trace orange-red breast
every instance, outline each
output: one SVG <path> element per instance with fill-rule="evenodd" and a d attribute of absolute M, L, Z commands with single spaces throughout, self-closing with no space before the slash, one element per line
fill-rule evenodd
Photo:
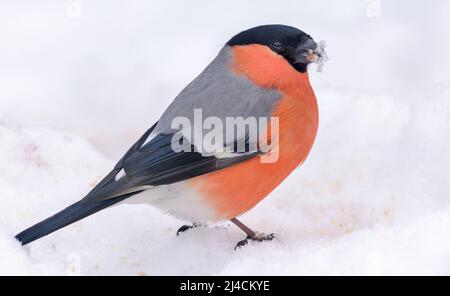
<path fill-rule="evenodd" d="M 18 234 L 16 238 L 24 244 L 28 243 L 118 202 L 137 203 L 148 203 L 176 217 L 198 223 L 208 223 L 230 220 L 247 233 L 247 239 L 262 240 L 272 239 L 273 236 L 255 232 L 235 218 L 251 209 L 275 188 L 298 166 L 306 159 L 315 139 L 318 126 L 318 110 L 315 96 L 309 81 L 307 67 L 318 55 L 317 45 L 309 35 L 295 28 L 282 25 L 265 25 L 246 30 L 233 37 L 221 50 L 218 55 L 197 78 L 192 81 L 174 100 L 160 118 L 126 153 L 113 169 L 95 188 L 79 201 L 51 217 Z M 224 148 L 206 152 L 199 148 L 205 139 L 204 133 L 200 136 L 195 133 L 195 122 L 200 109 L 202 119 L 212 118 L 225 124 L 229 118 L 277 118 L 277 126 L 269 123 L 263 131 L 247 129 L 232 133 L 233 141 L 229 142 L 228 133 L 219 134 L 227 140 L 215 147 Z M 186 122 L 193 122 L 191 129 L 180 131 L 182 125 L 174 126 L 174 121 L 181 118 Z M 262 139 L 270 143 L 270 151 L 261 149 Z M 242 140 L 245 144 L 244 151 L 238 150 L 236 143 Z M 269 154 L 277 156 L 274 161 L 263 161 Z M 180 231 L 187 230 L 191 226 L 183 226 Z M 237 246 L 245 244 L 248 240 L 242 240 Z M 173 149 L 178 144 L 183 150 Z"/>

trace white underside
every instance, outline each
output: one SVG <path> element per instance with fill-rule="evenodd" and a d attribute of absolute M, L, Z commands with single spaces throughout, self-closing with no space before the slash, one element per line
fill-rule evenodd
<path fill-rule="evenodd" d="M 125 200 L 121 203 L 132 204 L 149 204 L 179 219 L 200 223 L 208 223 L 217 222 L 220 218 L 215 211 L 207 202 L 204 198 L 200 197 L 199 193 L 193 189 L 188 187 L 184 181 L 168 185 L 161 185 L 148 189 Z"/>

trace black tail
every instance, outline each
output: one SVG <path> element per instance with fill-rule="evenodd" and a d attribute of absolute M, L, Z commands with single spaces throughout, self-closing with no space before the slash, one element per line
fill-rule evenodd
<path fill-rule="evenodd" d="M 80 201 L 70 206 L 56 214 L 29 228 L 16 235 L 16 238 L 24 245 L 51 233 L 59 229 L 75 222 L 99 211 L 106 208 L 142 191 L 137 191 L 125 194 L 109 199 L 105 199 L 104 197 L 112 196 L 118 192 L 125 192 L 124 189 L 130 189 L 130 187 L 122 187 L 124 184 L 115 181 L 115 177 L 119 171 L 123 168 L 123 164 L 124 160 L 139 149 L 153 130 L 157 123 L 155 123 L 127 152 L 119 161 L 111 172 Z"/>
<path fill-rule="evenodd" d="M 25 230 L 15 236 L 24 246 L 29 243 L 53 232 L 61 228 L 73 223 L 90 215 L 108 207 L 121 201 L 132 195 L 133 194 L 127 194 L 107 200 L 96 202 L 78 202 L 72 205 L 52 216 Z"/>

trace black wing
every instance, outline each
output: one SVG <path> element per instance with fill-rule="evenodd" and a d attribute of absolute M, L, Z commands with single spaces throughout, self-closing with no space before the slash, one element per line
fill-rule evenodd
<path fill-rule="evenodd" d="M 148 143 L 144 144 L 156 125 L 155 124 L 131 147 L 119 161 L 110 173 L 81 200 L 46 219 L 19 233 L 16 238 L 24 245 L 99 211 L 130 197 L 149 187 L 164 184 L 169 184 L 218 170 L 254 157 L 257 153 L 245 154 L 228 158 L 204 157 L 196 152 L 176 152 L 171 148 L 172 134 L 162 134 L 158 135 Z M 124 174 L 120 178 L 116 177 L 123 170 Z"/>
<path fill-rule="evenodd" d="M 236 154 L 228 158 L 218 158 L 214 156 L 203 156 L 195 150 L 194 146 L 186 142 L 191 147 L 184 147 L 183 151 L 179 152 L 175 152 L 172 148 L 172 139 L 174 134 L 158 134 L 149 142 L 143 145 L 153 129 L 154 125 L 126 153 L 113 169 L 82 201 L 96 201 L 105 200 L 133 192 L 139 192 L 152 186 L 170 184 L 219 170 L 243 161 L 250 159 L 259 154 L 259 152 Z M 115 178 L 122 169 L 124 171 L 120 179 Z"/>

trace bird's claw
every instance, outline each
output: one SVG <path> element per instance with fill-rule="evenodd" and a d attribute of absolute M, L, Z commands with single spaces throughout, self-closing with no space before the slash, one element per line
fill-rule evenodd
<path fill-rule="evenodd" d="M 268 234 L 269 235 L 262 233 L 255 233 L 255 235 L 253 236 L 248 235 L 246 238 L 246 239 L 239 241 L 236 245 L 234 249 L 237 250 L 237 248 L 241 248 L 241 247 L 246 245 L 247 244 L 249 240 L 258 241 L 256 242 L 268 241 L 273 240 L 275 237 L 274 233 Z"/>
<path fill-rule="evenodd" d="M 247 244 L 249 239 L 251 239 L 251 237 L 249 236 L 247 236 L 246 239 L 239 241 L 236 245 L 234 249 L 237 250 L 237 248 L 241 248 L 241 247 L 246 245 Z"/>
<path fill-rule="evenodd" d="M 178 236 L 179 234 L 184 232 L 190 229 L 195 228 L 201 225 L 197 223 L 192 224 L 194 225 L 184 225 L 180 227 L 177 231 L 176 235 Z"/>
<path fill-rule="evenodd" d="M 188 230 L 195 227 L 194 225 L 184 225 L 182 226 L 177 230 L 176 235 L 178 236 L 179 234 Z"/>

